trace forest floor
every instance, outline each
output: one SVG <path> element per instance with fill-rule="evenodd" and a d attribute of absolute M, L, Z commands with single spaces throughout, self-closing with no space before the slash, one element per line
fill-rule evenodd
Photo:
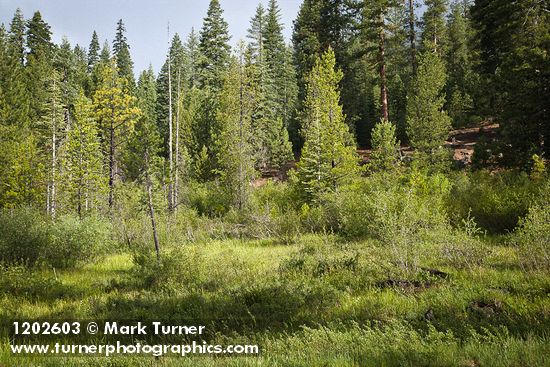
<path fill-rule="evenodd" d="M 417 266 L 406 271 L 396 266 L 391 250 L 374 241 L 346 242 L 332 236 L 308 235 L 299 238 L 295 246 L 283 246 L 271 241 L 224 240 L 181 246 L 168 250 L 170 260 L 160 268 L 151 263 L 135 261 L 129 253 L 115 254 L 79 269 L 60 271 L 49 269 L 8 271 L 0 282 L 0 321 L 45 319 L 49 320 L 140 321 L 163 320 L 173 323 L 205 325 L 207 332 L 204 339 L 213 344 L 258 344 L 261 355 L 250 357 L 223 356 L 155 357 L 61 357 L 15 356 L 10 353 L 8 335 L 0 336 L 0 366 L 324 366 L 547 366 L 550 353 L 550 277 L 547 272 L 526 272 L 520 266 L 515 248 L 507 245 L 504 237 L 486 237 L 483 241 L 488 256 L 478 257 L 473 249 L 464 249 L 459 262 L 442 255 L 448 250 L 444 245 L 426 243 L 415 253 Z"/>
<path fill-rule="evenodd" d="M 472 160 L 476 144 L 483 138 L 490 138 L 495 136 L 499 128 L 499 124 L 491 120 L 487 120 L 476 126 L 457 129 L 451 131 L 445 145 L 453 151 L 453 159 L 456 164 L 461 167 L 464 167 L 472 164 Z M 357 151 L 361 157 L 364 164 L 369 162 L 372 151 L 369 149 L 362 149 Z M 410 157 L 415 152 L 409 145 L 401 145 L 401 154 L 405 157 Z"/>

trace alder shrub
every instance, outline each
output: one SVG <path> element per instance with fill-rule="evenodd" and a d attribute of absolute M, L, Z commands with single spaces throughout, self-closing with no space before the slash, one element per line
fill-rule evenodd
<path fill-rule="evenodd" d="M 2 236 L 0 240 L 0 258 L 3 263 L 12 264 L 18 263 L 30 266 L 43 264 L 56 268 L 66 268 L 84 264 L 93 260 L 114 247 L 110 234 L 112 229 L 110 224 L 95 217 L 89 217 L 82 219 L 69 215 L 65 215 L 54 220 L 38 211 L 26 208 L 27 209 L 5 210 L 0 213 L 0 232 Z"/>
<path fill-rule="evenodd" d="M 529 209 L 526 217 L 521 219 L 512 240 L 518 247 L 519 260 L 525 268 L 532 269 L 550 271 L 550 180 L 546 180 L 546 182 L 540 191 L 534 203 Z"/>

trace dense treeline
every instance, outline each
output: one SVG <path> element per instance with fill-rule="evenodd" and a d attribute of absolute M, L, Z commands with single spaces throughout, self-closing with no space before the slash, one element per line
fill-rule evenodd
<path fill-rule="evenodd" d="M 35 206 L 51 214 L 75 213 L 82 217 L 92 213 L 113 214 L 126 185 L 138 184 L 150 214 L 157 210 L 173 212 L 191 203 L 190 192 L 205 188 L 219 194 L 224 208 L 246 208 L 252 180 L 267 171 L 284 170 L 295 157 L 299 160 L 293 180 L 303 202 L 310 202 L 361 174 L 355 147 L 373 147 L 370 171 L 391 171 L 401 160 L 399 142 L 414 147 L 413 166 L 434 173 L 450 169 L 450 153 L 443 144 L 452 128 L 468 126 L 493 118 L 502 126 L 496 138 L 481 143 L 473 157 L 478 165 L 506 165 L 532 170 L 548 152 L 550 84 L 550 13 L 547 1 L 522 0 L 511 3 L 499 0 L 459 1 L 346 1 L 304 0 L 294 25 L 291 45 L 285 43 L 277 0 L 259 5 L 251 20 L 247 39 L 232 49 L 228 29 L 219 0 L 211 0 L 201 31 L 192 31 L 185 39 L 174 33 L 164 64 L 157 76 L 150 68 L 135 75 L 124 22 L 117 22 L 114 42 L 102 44 L 95 30 L 88 48 L 70 45 L 65 38 L 58 46 L 52 42 L 50 27 L 37 10 L 29 20 L 18 9 L 9 25 L 0 27 L 0 172 L 3 178 L 0 193 L 0 207 Z"/>

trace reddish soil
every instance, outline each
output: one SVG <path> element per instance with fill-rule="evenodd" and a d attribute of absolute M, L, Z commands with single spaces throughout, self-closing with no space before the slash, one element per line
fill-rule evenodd
<path fill-rule="evenodd" d="M 464 166 L 471 165 L 474 151 L 476 144 L 482 136 L 491 136 L 495 135 L 499 127 L 498 123 L 489 120 L 482 123 L 477 127 L 471 127 L 454 130 L 450 132 L 449 138 L 444 144 L 454 151 L 453 158 L 455 162 Z M 285 181 L 288 177 L 288 171 L 296 166 L 296 161 L 290 161 L 280 170 L 269 168 L 262 171 L 262 175 L 252 183 L 252 187 L 257 187 L 262 186 L 270 180 L 277 181 Z M 368 163 L 370 159 L 371 149 L 358 149 L 358 153 L 362 160 L 362 164 Z M 403 145 L 401 148 L 401 154 L 404 158 L 412 156 L 414 150 L 409 146 Z"/>

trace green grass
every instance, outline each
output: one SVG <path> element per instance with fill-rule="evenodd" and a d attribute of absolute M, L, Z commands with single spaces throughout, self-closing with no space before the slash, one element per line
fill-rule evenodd
<path fill-rule="evenodd" d="M 41 269 L 32 278 L 51 280 L 52 287 L 41 291 L 32 290 L 32 281 L 15 295 L 6 280 L 0 295 L 0 319 L 5 323 L 15 319 L 71 319 L 91 320 L 154 319 L 191 320 L 207 325 L 209 332 L 205 337 L 209 342 L 225 344 L 258 344 L 262 350 L 259 357 L 173 357 L 55 358 L 11 356 L 5 335 L 0 349 L 0 365 L 56 366 L 60 365 L 119 366 L 400 366 L 549 366 L 543 357 L 550 355 L 550 275 L 543 271 L 524 271 L 518 264 L 516 248 L 507 246 L 503 237 L 486 238 L 484 242 L 489 250 L 483 261 L 460 267 L 441 255 L 444 245 L 427 243 L 418 249 L 418 269 L 404 271 L 394 264 L 389 249 L 374 241 L 346 243 L 332 237 L 310 235 L 301 237 L 295 246 L 282 246 L 270 241 L 225 240 L 175 247 L 167 250 L 165 257 L 170 259 L 158 273 L 154 260 L 137 267 L 128 253 L 111 255 L 96 263 L 72 270 Z M 443 271 L 447 276 L 433 276 L 421 268 Z"/>

